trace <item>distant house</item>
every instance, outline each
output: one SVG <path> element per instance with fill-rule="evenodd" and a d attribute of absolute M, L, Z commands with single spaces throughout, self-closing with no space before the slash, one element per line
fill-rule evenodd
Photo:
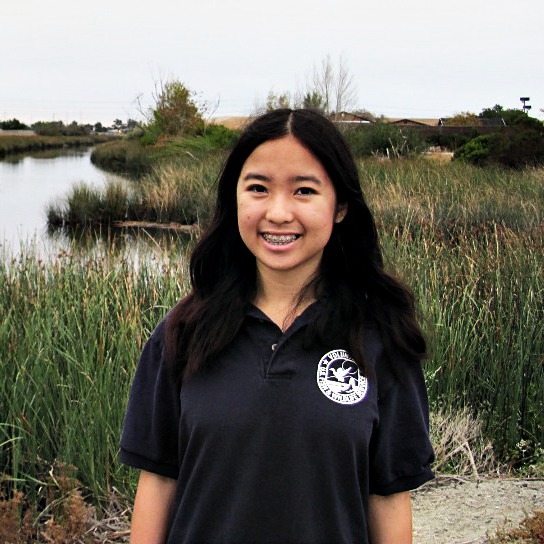
<path fill-rule="evenodd" d="M 374 124 L 376 121 L 373 115 L 369 112 L 349 112 L 341 111 L 343 112 L 335 113 L 331 114 L 331 120 L 338 123 L 357 123 Z"/>
<path fill-rule="evenodd" d="M 455 118 L 441 118 L 441 126 L 452 127 L 475 127 L 494 128 L 498 128 L 506 126 L 506 122 L 501 118 L 482 118 L 474 116 L 473 118 L 467 118 L 459 120 Z"/>
<path fill-rule="evenodd" d="M 397 126 L 412 127 L 437 127 L 443 125 L 442 119 L 438 118 L 425 119 L 417 118 L 385 118 L 384 123 Z"/>

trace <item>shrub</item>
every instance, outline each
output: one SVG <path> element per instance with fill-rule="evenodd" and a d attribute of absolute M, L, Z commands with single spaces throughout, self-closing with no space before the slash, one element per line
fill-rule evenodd
<path fill-rule="evenodd" d="M 172 80 L 160 84 L 156 92 L 155 105 L 151 113 L 152 119 L 149 125 L 151 130 L 156 130 L 160 135 L 170 136 L 193 135 L 202 130 L 204 123 L 202 116 L 194 99 L 194 93 L 187 88 L 183 83 L 177 80 Z"/>
<path fill-rule="evenodd" d="M 128 139 L 110 141 L 95 147 L 91 155 L 91 162 L 103 169 L 112 172 L 129 174 L 133 176 L 138 177 L 149 171 L 151 166 L 151 161 L 148 150 L 138 140 Z"/>
<path fill-rule="evenodd" d="M 7 130 L 28 130 L 29 128 L 28 126 L 22 123 L 21 123 L 18 119 L 14 118 L 13 119 L 6 121 L 0 122 L 0 129 Z"/>
<path fill-rule="evenodd" d="M 421 151 L 424 147 L 424 143 L 423 139 L 419 133 L 405 128 L 401 128 L 389 125 L 379 123 L 371 126 L 350 127 L 342 128 L 342 132 L 348 143 L 354 155 L 358 157 L 376 155 L 383 155 L 394 158 L 406 157 Z"/>
<path fill-rule="evenodd" d="M 493 135 L 481 135 L 483 136 L 478 136 L 470 140 L 456 151 L 454 155 L 454 159 L 458 159 L 471 164 L 479 166 L 486 164 L 488 162 L 491 150 Z"/>
<path fill-rule="evenodd" d="M 469 141 L 455 152 L 454 158 L 479 166 L 496 164 L 512 168 L 520 168 L 528 166 L 538 166 L 544 164 L 544 131 L 543 127 L 535 128 L 528 128 L 524 123 L 513 127 L 506 128 L 496 133 L 477 137 Z"/>

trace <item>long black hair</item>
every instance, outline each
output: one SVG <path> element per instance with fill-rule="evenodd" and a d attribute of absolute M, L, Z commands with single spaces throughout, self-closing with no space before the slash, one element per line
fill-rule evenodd
<path fill-rule="evenodd" d="M 166 353 L 175 370 L 187 378 L 211 361 L 234 339 L 242 324 L 246 310 L 256 295 L 256 261 L 243 242 L 238 232 L 236 190 L 239 176 L 246 159 L 259 145 L 291 134 L 320 161 L 334 185 L 337 202 L 348 207 L 343 221 L 334 224 L 332 235 L 325 248 L 318 276 L 312 280 L 312 287 L 324 307 L 308 330 L 308 339 L 323 339 L 339 336 L 345 337 L 350 353 L 364 371 L 365 365 L 363 354 L 364 332 L 367 327 L 374 327 L 380 332 L 388 353 L 398 352 L 405 358 L 418 361 L 425 356 L 425 342 L 417 321 L 413 296 L 403 284 L 385 271 L 374 220 L 361 191 L 356 164 L 347 144 L 333 123 L 319 113 L 311 110 L 277 109 L 254 119 L 242 133 L 227 159 L 219 178 L 215 211 L 211 222 L 194 249 L 190 262 L 191 293 L 173 308 L 166 320 Z"/>

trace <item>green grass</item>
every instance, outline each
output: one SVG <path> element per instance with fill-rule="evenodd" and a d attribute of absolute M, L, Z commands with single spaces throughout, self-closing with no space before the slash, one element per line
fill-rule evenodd
<path fill-rule="evenodd" d="M 429 336 L 432 357 L 425 365 L 432 408 L 443 413 L 467 410 L 479 420 L 500 461 L 514 465 L 542 462 L 544 367 L 544 287 L 543 170 L 507 171 L 425 161 L 360 162 L 362 185 L 377 219 L 388 266 L 398 269 L 415 291 Z M 130 384 L 143 342 L 161 317 L 187 289 L 186 248 L 162 250 L 155 244 L 151 258 L 129 259 L 121 246 L 101 251 L 88 247 L 81 253 L 54 255 L 45 264 L 28 249 L 16 260 L 5 254 L 0 269 L 0 468 L 4 480 L 43 501 L 47 473 L 56 461 L 77 466 L 77 477 L 97 501 L 106 500 L 113 488 L 127 494 L 134 486 L 134 475 L 116 462 L 119 434 Z M 165 164 L 129 188 L 108 187 L 100 204 L 113 217 L 132 199 L 155 218 L 205 221 L 211 205 L 209 196 L 222 159 L 215 155 L 207 160 Z M 80 202 L 94 198 L 83 191 Z"/>
<path fill-rule="evenodd" d="M 143 343 L 152 329 L 187 287 L 184 268 L 185 254 L 182 250 L 168 265 L 168 256 L 161 255 L 161 267 L 152 258 L 139 264 L 115 257 L 113 253 L 91 257 L 64 255 L 46 265 L 30 254 L 7 262 L 0 268 L 0 410 L 2 417 L 0 424 L 1 464 L 0 469 L 17 488 L 19 480 L 25 492 L 35 492 L 29 484 L 33 479 L 42 480 L 55 460 L 78 467 L 78 477 L 96 498 L 106 499 L 114 486 L 125 491 L 131 476 L 115 462 L 119 435 L 128 388 Z"/>
<path fill-rule="evenodd" d="M 460 409 L 468 406 L 484 423 L 484 432 L 493 439 L 497 455 L 505 461 L 516 463 L 519 459 L 521 440 L 530 444 L 528 456 L 535 454 L 544 442 L 543 414 L 544 410 L 544 256 L 544 229 L 518 233 L 498 226 L 476 236 L 469 231 L 460 234 L 453 240 L 436 237 L 432 231 L 417 239 L 386 237 L 383 244 L 396 269 L 402 270 L 415 291 L 425 317 L 430 337 L 432 358 L 426 365 L 430 398 L 435 408 L 454 407 Z"/>
<path fill-rule="evenodd" d="M 163 223 L 175 222 L 188 225 L 197 223 L 203 225 L 209 220 L 214 203 L 214 184 L 223 160 L 223 153 L 216 153 L 204 161 L 198 160 L 171 159 L 158 164 L 147 174 L 137 181 L 127 182 L 119 180 L 108 183 L 104 189 L 99 189 L 83 184 L 75 185 L 67 196 L 64 203 L 51 205 L 47 210 L 47 220 L 50 227 L 64 226 L 79 227 L 91 225 L 106 226 L 116 221 L 141 221 Z"/>
<path fill-rule="evenodd" d="M 92 146 L 112 138 L 98 135 L 94 136 L 54 136 L 22 135 L 0 134 L 0 158 L 18 153 L 25 153 L 67 147 Z"/>

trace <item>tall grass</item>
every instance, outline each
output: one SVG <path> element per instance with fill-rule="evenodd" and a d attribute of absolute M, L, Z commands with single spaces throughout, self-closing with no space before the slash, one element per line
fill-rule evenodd
<path fill-rule="evenodd" d="M 443 164 L 427 161 L 408 161 L 380 164 L 375 161 L 364 161 L 360 166 L 363 187 L 380 226 L 383 245 L 391 266 L 402 273 L 414 289 L 431 336 L 431 359 L 427 365 L 429 392 L 434 407 L 468 407 L 483 419 L 485 432 L 492 438 L 498 455 L 515 462 L 524 455 L 537 454 L 544 443 L 544 228 L 544 169 L 530 169 L 520 172 L 497 169 L 481 169 L 457 163 Z"/>
<path fill-rule="evenodd" d="M 15 487 L 21 486 L 26 493 L 39 493 L 40 486 L 28 485 L 33 481 L 42 481 L 55 461 L 75 465 L 78 470 L 78 477 L 97 499 L 107 497 L 114 487 L 126 491 L 131 479 L 116 461 L 119 433 L 128 389 L 142 345 L 151 330 L 186 288 L 185 253 L 181 250 L 178 256 L 160 257 L 160 267 L 152 255 L 138 264 L 106 254 L 96 259 L 64 254 L 47 266 L 31 255 L 5 262 L 0 268 L 0 443 L 1 458 L 0 472 Z"/>
<path fill-rule="evenodd" d="M 189 225 L 197 223 L 203 226 L 209 220 L 214 203 L 214 183 L 222 163 L 223 153 L 218 153 L 208 157 L 207 161 L 178 159 L 166 161 L 153 167 L 151 172 L 136 181 L 128 182 L 120 180 L 111 181 L 102 189 L 80 184 L 73 187 L 63 204 L 51 204 L 47 210 L 47 220 L 50 227 L 65 226 L 78 227 L 90 225 L 106 226 L 118 221 L 143 221 L 161 223 L 174 222 Z"/>
<path fill-rule="evenodd" d="M 483 422 L 484 430 L 501 459 L 514 462 L 533 460 L 544 443 L 544 284 L 543 171 L 480 170 L 461 164 L 438 164 L 428 161 L 392 162 L 364 161 L 359 164 L 363 188 L 378 223 L 388 267 L 398 270 L 415 291 L 429 333 L 431 358 L 425 365 L 432 407 L 444 413 L 467 410 Z M 129 388 L 141 347 L 154 325 L 187 289 L 186 249 L 161 251 L 155 245 L 156 253 L 134 261 L 118 248 L 100 253 L 62 254 L 43 263 L 28 250 L 15 260 L 5 254 L 0 269 L 0 464 L 1 481 L 33 495 L 37 505 L 43 497 L 47 473 L 56 461 L 77 466 L 77 477 L 98 501 L 115 489 L 126 492 L 133 488 L 134 476 L 116 462 L 118 440 Z M 219 156 L 191 167 L 166 164 L 131 189 L 157 217 L 204 221 L 211 206 L 210 192 L 221 163 Z M 119 209 L 134 197 L 112 187 L 108 200 Z M 178 210 L 179 201 L 192 212 Z"/>
<path fill-rule="evenodd" d="M 385 249 L 396 269 L 402 270 L 412 286 L 420 303 L 430 337 L 431 359 L 425 366 L 431 402 L 435 408 L 454 407 L 460 409 L 468 406 L 484 423 L 484 430 L 493 440 L 497 454 L 504 460 L 519 461 L 522 440 L 527 451 L 535 453 L 544 442 L 544 259 L 544 229 L 518 233 L 495 225 L 494 229 L 475 236 L 472 231 L 463 231 L 452 240 L 427 230 L 424 237 L 388 236 L 384 239 Z"/>

